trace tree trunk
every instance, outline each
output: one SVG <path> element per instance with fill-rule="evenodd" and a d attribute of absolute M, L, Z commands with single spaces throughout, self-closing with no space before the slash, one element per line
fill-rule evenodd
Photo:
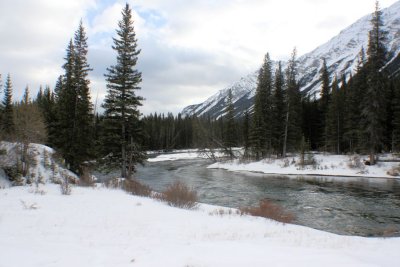
<path fill-rule="evenodd" d="M 126 149 L 125 132 L 125 122 L 122 123 L 122 127 L 121 138 L 122 138 L 121 151 L 122 162 L 121 171 L 121 178 L 125 178 L 127 177 L 126 172 L 126 159 L 127 161 L 126 154 Z"/>

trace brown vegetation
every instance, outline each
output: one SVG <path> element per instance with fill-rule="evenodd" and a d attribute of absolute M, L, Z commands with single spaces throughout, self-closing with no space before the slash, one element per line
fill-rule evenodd
<path fill-rule="evenodd" d="M 181 208 L 190 209 L 194 209 L 197 205 L 197 199 L 198 201 L 197 193 L 195 190 L 191 189 L 183 183 L 181 182 L 175 182 L 175 183 L 171 185 L 164 191 L 159 195 L 159 199 L 168 203 L 168 205 Z"/>
<path fill-rule="evenodd" d="M 294 215 L 283 210 L 283 208 L 269 200 L 265 199 L 264 199 L 259 202 L 259 206 L 258 207 L 254 207 L 240 208 L 240 211 L 244 214 L 248 214 L 254 216 L 267 218 L 284 223 L 291 223 L 294 219 Z"/>

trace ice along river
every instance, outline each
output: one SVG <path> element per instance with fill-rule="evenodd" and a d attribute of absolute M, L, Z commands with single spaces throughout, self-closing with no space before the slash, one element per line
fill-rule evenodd
<path fill-rule="evenodd" d="M 392 179 L 354 178 L 306 177 L 282 177 L 250 173 L 236 173 L 218 169 L 209 169 L 205 168 L 211 163 L 204 160 L 180 160 L 150 163 L 138 169 L 137 178 L 157 191 L 162 191 L 170 184 L 176 181 L 182 181 L 195 189 L 198 193 L 199 201 L 204 203 L 230 207 L 234 208 L 255 205 L 262 199 L 266 198 L 278 203 L 297 217 L 295 223 L 313 228 L 344 235 L 375 236 L 400 236 L 400 181 Z"/>

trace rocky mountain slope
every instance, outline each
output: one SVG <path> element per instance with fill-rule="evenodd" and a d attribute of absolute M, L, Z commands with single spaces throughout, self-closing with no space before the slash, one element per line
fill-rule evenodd
<path fill-rule="evenodd" d="M 367 48 L 368 44 L 368 33 L 370 29 L 371 14 L 360 19 L 356 22 L 342 31 L 336 36 L 326 43 L 318 47 L 314 50 L 298 58 L 299 74 L 299 80 L 301 87 L 301 91 L 308 94 L 314 94 L 318 97 L 321 85 L 319 79 L 320 71 L 322 67 L 322 58 L 326 59 L 331 78 L 336 74 L 340 77 L 343 74 L 347 74 L 354 72 L 357 62 L 358 54 L 362 47 Z M 203 103 L 189 106 L 183 109 L 182 114 L 187 115 L 209 115 L 214 118 L 216 118 L 224 114 L 228 92 L 232 90 L 235 109 L 237 116 L 243 114 L 244 110 L 252 108 L 257 82 L 257 71 L 255 71 L 212 96 Z M 398 73 L 400 68 L 400 0 L 388 8 L 382 10 L 385 24 L 385 28 L 388 32 L 387 48 L 390 52 L 390 61 L 388 65 L 388 70 L 392 73 Z"/>

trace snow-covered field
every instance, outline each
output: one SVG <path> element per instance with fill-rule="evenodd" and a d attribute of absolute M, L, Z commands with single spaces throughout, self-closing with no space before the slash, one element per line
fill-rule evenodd
<path fill-rule="evenodd" d="M 73 187 L 71 196 L 61 195 L 58 185 L 48 184 L 39 189 L 45 194 L 34 194 L 34 187 L 13 187 L 0 190 L 0 267 L 31 266 L 75 266 L 162 266 L 166 267 L 249 266 L 397 266 L 400 247 L 400 238 L 369 238 L 342 236 L 323 232 L 300 226 L 286 225 L 265 219 L 238 215 L 210 215 L 220 207 L 202 205 L 195 211 L 181 210 L 151 199 L 132 196 L 122 191 L 102 188 L 91 188 Z"/>

